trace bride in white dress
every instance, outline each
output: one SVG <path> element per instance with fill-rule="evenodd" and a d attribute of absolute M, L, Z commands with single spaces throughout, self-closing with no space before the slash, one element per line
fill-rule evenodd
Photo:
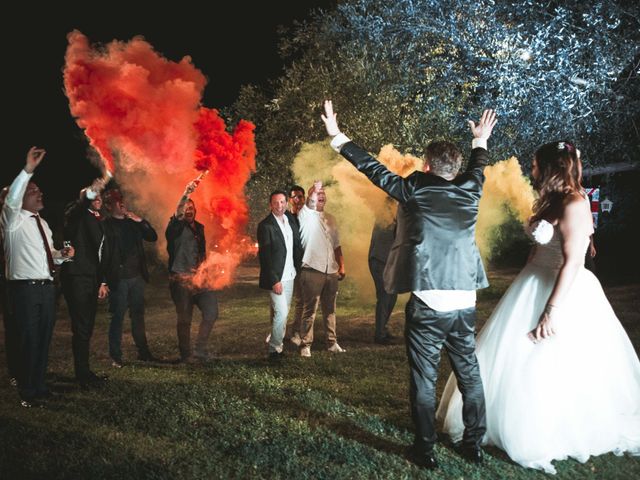
<path fill-rule="evenodd" d="M 502 298 L 477 338 L 477 355 L 485 391 L 487 415 L 487 431 L 483 442 L 503 449 L 512 460 L 524 466 L 556 473 L 552 461 L 572 457 L 584 463 L 591 456 L 608 452 L 640 454 L 640 362 L 628 337 L 614 313 L 596 277 L 584 267 L 584 256 L 593 230 L 589 203 L 580 186 L 581 168 L 577 150 L 568 142 L 555 142 L 539 147 L 531 169 L 535 187 L 539 195 L 528 230 L 536 244 L 529 261 Z M 464 427 L 461 413 L 462 401 L 453 374 L 448 381 L 438 411 L 438 418 L 444 422 L 444 430 L 455 442 L 462 438 Z"/>

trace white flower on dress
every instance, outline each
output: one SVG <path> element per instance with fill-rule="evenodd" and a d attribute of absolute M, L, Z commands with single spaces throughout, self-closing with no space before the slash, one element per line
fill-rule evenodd
<path fill-rule="evenodd" d="M 546 244 L 550 242 L 552 238 L 554 233 L 554 229 L 553 225 L 546 220 L 542 219 L 534 227 L 531 232 L 532 236 L 537 243 L 542 245 Z"/>

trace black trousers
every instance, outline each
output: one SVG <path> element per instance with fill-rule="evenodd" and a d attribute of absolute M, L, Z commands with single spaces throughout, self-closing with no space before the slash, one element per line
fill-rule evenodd
<path fill-rule="evenodd" d="M 45 378 L 47 369 L 49 348 L 55 321 L 55 287 L 51 281 L 29 281 L 9 281 L 9 292 L 13 313 L 17 328 L 17 337 L 19 341 L 17 371 L 18 390 L 21 398 L 28 401 L 32 400 L 47 393 Z"/>
<path fill-rule="evenodd" d="M 436 386 L 441 350 L 444 344 L 446 349 L 463 398 L 463 420 L 465 427 L 462 444 L 469 446 L 479 446 L 486 429 L 486 419 L 484 393 L 478 364 L 475 353 L 475 307 L 447 312 L 441 312 L 433 310 L 413 294 L 406 306 L 406 316 L 405 333 L 407 353 L 410 367 L 410 397 L 412 418 L 416 429 L 414 447 L 420 453 L 428 454 L 432 450 L 437 438 L 435 424 Z"/>
<path fill-rule="evenodd" d="M 72 346 L 74 361 L 75 377 L 81 382 L 89 379 L 91 372 L 89 364 L 90 341 L 94 327 L 97 308 L 98 282 L 95 275 L 67 275 L 62 276 L 63 293 L 66 301 L 71 319 L 72 335 Z"/>
<path fill-rule="evenodd" d="M 392 294 L 385 292 L 383 275 L 386 263 L 373 257 L 368 260 L 370 272 L 374 281 L 376 293 L 375 328 L 375 340 L 381 340 L 388 336 L 387 324 L 397 300 L 397 294 Z"/>
<path fill-rule="evenodd" d="M 17 378 L 18 373 L 19 355 L 19 339 L 18 326 L 12 311 L 13 307 L 9 295 L 9 286 L 2 272 L 0 272 L 0 304 L 3 317 L 5 344 L 5 348 L 7 364 L 7 372 L 10 378 Z"/>

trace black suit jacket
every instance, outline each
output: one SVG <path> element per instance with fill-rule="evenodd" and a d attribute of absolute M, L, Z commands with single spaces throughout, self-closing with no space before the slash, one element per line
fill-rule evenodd
<path fill-rule="evenodd" d="M 269 213 L 269 215 L 259 223 L 257 231 L 259 250 L 260 269 L 259 286 L 264 289 L 271 290 L 276 283 L 280 282 L 284 271 L 286 256 L 286 251 L 285 238 L 272 213 Z M 293 233 L 293 261 L 296 272 L 299 272 L 301 265 L 303 252 L 300 237 L 298 220 L 290 212 L 286 211 L 285 212 Z"/>
<path fill-rule="evenodd" d="M 105 281 L 105 269 L 109 262 L 110 253 L 107 248 L 103 247 L 101 261 L 99 254 L 100 247 L 103 240 L 104 232 L 104 222 L 88 211 L 90 201 L 84 198 L 75 201 L 68 205 L 65 211 L 64 234 L 64 240 L 70 241 L 75 250 L 73 261 L 62 263 L 62 275 L 90 275 L 95 276 L 99 282 Z"/>
<path fill-rule="evenodd" d="M 356 144 L 349 142 L 342 147 L 341 154 L 376 185 L 399 202 L 396 235 L 385 269 L 385 289 L 390 293 L 401 293 L 425 290 L 473 290 L 488 286 L 488 282 L 475 240 L 475 228 L 484 178 L 483 170 L 488 162 L 488 152 L 482 148 L 474 148 L 466 171 L 450 182 L 435 175 L 417 171 L 405 178 L 392 173 L 377 160 Z"/>
<path fill-rule="evenodd" d="M 109 264 L 105 266 L 105 274 L 110 288 L 115 287 L 120 279 L 120 267 L 123 261 L 122 254 L 118 245 L 117 231 L 114 226 L 115 222 L 122 220 L 111 218 L 107 218 L 103 224 L 105 232 L 105 239 L 106 247 L 109 253 Z M 149 280 L 149 276 L 144 249 L 142 241 L 155 242 L 158 237 L 155 230 L 148 221 L 143 219 L 140 223 L 130 219 L 123 220 L 135 226 L 136 235 L 136 251 L 140 260 L 141 275 L 147 283 Z"/>

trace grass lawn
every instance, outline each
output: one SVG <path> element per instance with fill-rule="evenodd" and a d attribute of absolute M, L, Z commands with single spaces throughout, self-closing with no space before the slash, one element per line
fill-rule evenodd
<path fill-rule="evenodd" d="M 408 402 L 408 368 L 403 344 L 383 347 L 373 343 L 373 303 L 361 304 L 349 282 L 342 284 L 338 300 L 338 338 L 347 353 L 335 356 L 323 350 L 322 320 L 318 321 L 312 359 L 302 359 L 287 345 L 287 356 L 280 365 L 271 365 L 266 359 L 265 337 L 269 330 L 268 293 L 257 288 L 254 268 L 243 268 L 237 285 L 220 293 L 220 316 L 211 336 L 211 348 L 218 359 L 209 363 L 190 365 L 166 363 L 148 364 L 137 361 L 128 327 L 122 340 L 127 364 L 122 370 L 111 369 L 107 351 L 108 318 L 106 305 L 101 305 L 92 342 L 92 369 L 111 375 L 103 388 L 84 392 L 73 383 L 70 325 L 65 303 L 61 298 L 49 363 L 51 382 L 64 396 L 49 403 L 48 409 L 22 409 L 15 389 L 9 385 L 4 366 L 4 342 L 0 347 L 0 479 L 74 479 L 131 478 L 135 479 L 286 478 L 402 479 L 413 478 L 456 479 L 623 479 L 640 478 L 640 459 L 608 454 L 581 464 L 572 460 L 557 462 L 558 474 L 554 477 L 514 465 L 502 451 L 488 447 L 485 464 L 479 468 L 466 463 L 445 443 L 435 447 L 442 468 L 435 472 L 424 471 L 407 461 L 403 452 L 413 439 Z M 147 288 L 147 333 L 153 353 L 168 360 L 178 358 L 174 311 L 164 276 L 160 275 Z M 640 349 L 640 285 L 606 288 L 610 301 L 636 347 Z M 478 308 L 481 322 L 485 320 L 514 276 L 513 270 L 491 273 L 492 286 L 480 294 Z M 405 297 L 401 297 L 391 321 L 392 334 L 402 336 Z M 441 368 L 438 396 L 450 371 L 445 354 Z"/>

